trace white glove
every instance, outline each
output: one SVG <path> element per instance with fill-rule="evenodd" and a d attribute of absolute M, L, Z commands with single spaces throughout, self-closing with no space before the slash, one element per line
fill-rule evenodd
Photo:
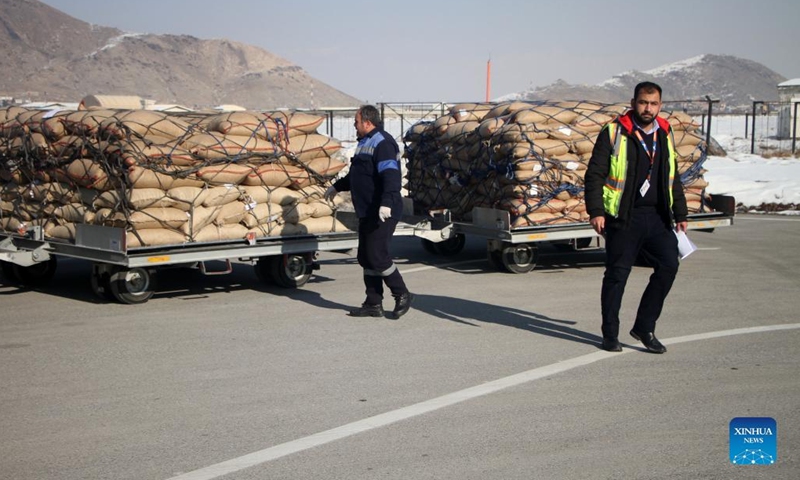
<path fill-rule="evenodd" d="M 385 220 L 391 217 L 391 207 L 381 206 L 379 209 L 378 215 L 379 219 L 381 222 L 385 222 Z"/>
<path fill-rule="evenodd" d="M 333 186 L 329 186 L 331 187 L 328 187 L 324 194 L 324 199 L 327 201 L 332 202 L 336 196 L 338 192 L 337 191 Z"/>

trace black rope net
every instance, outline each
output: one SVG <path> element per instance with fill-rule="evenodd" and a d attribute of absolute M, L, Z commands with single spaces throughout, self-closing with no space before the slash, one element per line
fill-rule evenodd
<path fill-rule="evenodd" d="M 496 208 L 510 211 L 513 228 L 589 221 L 584 200 L 584 177 L 595 141 L 603 126 L 627 110 L 627 105 L 583 101 L 557 102 L 544 101 L 462 104 L 451 106 L 449 113 L 433 121 L 420 122 L 411 126 L 404 135 L 405 156 L 408 160 L 407 188 L 419 214 L 448 208 L 455 219 L 469 221 L 474 207 Z M 710 212 L 703 165 L 707 155 L 705 141 L 697 132 L 700 126 L 688 115 L 682 112 L 662 111 L 661 115 L 673 126 L 680 177 L 686 194 L 690 213 Z"/>
<path fill-rule="evenodd" d="M 0 230 L 19 232 L 30 226 L 41 226 L 46 237 L 74 241 L 77 223 L 126 228 L 129 247 L 221 241 L 270 236 L 284 236 L 345 231 L 346 227 L 337 219 L 337 205 L 323 200 L 324 190 L 346 165 L 337 139 L 316 133 L 324 117 L 297 111 L 259 112 L 247 111 L 202 115 L 173 115 L 147 110 L 94 110 L 43 112 L 14 106 L 0 109 Z"/>

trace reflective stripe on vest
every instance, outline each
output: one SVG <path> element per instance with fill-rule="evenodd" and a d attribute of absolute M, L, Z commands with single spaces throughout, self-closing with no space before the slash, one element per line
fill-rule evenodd
<path fill-rule="evenodd" d="M 627 136 L 618 131 L 619 125 L 613 120 L 604 127 L 608 129 L 609 137 L 614 145 L 609 162 L 609 172 L 603 187 L 603 201 L 605 212 L 612 217 L 618 217 L 623 192 L 625 187 L 628 163 L 627 154 Z M 675 179 L 676 169 L 676 156 L 673 135 L 670 130 L 667 135 L 669 156 L 668 165 L 668 204 L 671 211 L 673 203 L 673 192 L 672 187 Z"/>
<path fill-rule="evenodd" d="M 627 137 L 624 135 L 619 135 L 617 122 L 611 122 L 606 125 L 608 131 L 610 141 L 614 143 L 609 162 L 609 172 L 603 187 L 603 201 L 605 212 L 614 217 L 619 216 L 619 208 L 626 181 L 627 167 Z"/>

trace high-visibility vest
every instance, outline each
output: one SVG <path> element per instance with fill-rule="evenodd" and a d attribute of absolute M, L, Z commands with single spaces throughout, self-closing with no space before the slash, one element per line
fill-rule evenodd
<path fill-rule="evenodd" d="M 622 196 L 625 186 L 628 166 L 627 149 L 628 136 L 619 134 L 619 126 L 615 120 L 605 125 L 609 134 L 609 138 L 613 144 L 609 165 L 609 172 L 603 187 L 603 201 L 605 212 L 612 217 L 618 217 Z M 676 169 L 674 141 L 671 130 L 667 136 L 669 153 L 668 187 L 668 205 L 671 211 L 673 203 L 673 194 L 672 187 L 675 179 Z"/>

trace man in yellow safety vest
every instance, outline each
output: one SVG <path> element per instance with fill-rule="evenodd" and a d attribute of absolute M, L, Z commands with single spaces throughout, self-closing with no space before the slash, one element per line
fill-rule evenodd
<path fill-rule="evenodd" d="M 658 116 L 662 106 L 660 86 L 649 81 L 636 85 L 630 111 L 605 126 L 597 138 L 585 177 L 585 199 L 592 228 L 605 238 L 606 259 L 601 294 L 603 349 L 616 352 L 621 351 L 619 339 L 619 312 L 628 276 L 637 258 L 642 255 L 654 269 L 639 305 L 631 336 L 642 342 L 647 350 L 654 353 L 665 353 L 667 348 L 655 337 L 655 327 L 679 267 L 676 231 L 685 231 L 687 226 L 687 207 L 682 185 L 678 176 L 674 142 L 670 125 L 666 120 Z"/>

